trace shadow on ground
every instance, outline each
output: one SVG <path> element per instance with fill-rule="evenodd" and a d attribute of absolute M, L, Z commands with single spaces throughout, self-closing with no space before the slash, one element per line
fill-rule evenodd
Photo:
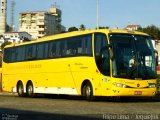
<path fill-rule="evenodd" d="M 3 120 L 101 120 L 103 119 L 103 115 L 97 115 L 99 116 L 95 115 L 72 115 L 62 114 L 43 113 L 39 112 L 27 111 L 12 109 L 4 108 L 0 108 L 0 119 Z"/>
<path fill-rule="evenodd" d="M 97 97 L 93 100 L 96 102 L 160 102 L 160 94 L 157 95 L 153 97 Z M 76 96 L 62 95 L 50 95 L 52 94 L 48 95 L 44 95 L 40 94 L 41 95 L 36 96 L 36 98 L 40 98 L 53 99 L 60 99 L 73 100 L 77 100 L 86 101 L 84 97 L 80 96 Z"/>

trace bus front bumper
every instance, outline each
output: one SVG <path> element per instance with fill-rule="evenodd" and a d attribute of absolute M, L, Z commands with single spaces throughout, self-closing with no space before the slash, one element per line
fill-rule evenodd
<path fill-rule="evenodd" d="M 156 89 L 157 88 L 138 88 L 140 89 L 134 88 L 113 88 L 115 89 L 105 90 L 103 92 L 103 96 L 149 96 L 147 97 L 151 96 L 155 96 L 157 92 Z"/>

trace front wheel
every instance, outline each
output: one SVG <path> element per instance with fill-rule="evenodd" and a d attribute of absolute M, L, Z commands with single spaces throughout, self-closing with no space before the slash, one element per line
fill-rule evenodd
<path fill-rule="evenodd" d="M 86 100 L 91 101 L 95 100 L 94 99 L 93 92 L 93 88 L 90 82 L 89 82 L 84 86 L 85 88 L 85 94 Z"/>
<path fill-rule="evenodd" d="M 27 96 L 30 97 L 34 97 L 35 96 L 34 91 L 33 85 L 30 81 L 30 83 L 28 83 L 27 88 Z"/>

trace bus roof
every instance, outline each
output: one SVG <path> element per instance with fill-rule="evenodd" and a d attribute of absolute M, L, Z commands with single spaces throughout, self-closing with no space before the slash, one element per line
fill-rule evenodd
<path fill-rule="evenodd" d="M 55 35 L 47 36 L 40 38 L 39 39 L 28 42 L 20 43 L 14 43 L 10 45 L 5 46 L 5 48 L 16 46 L 26 45 L 28 44 L 41 42 L 46 41 L 54 40 L 64 38 L 76 36 L 88 34 L 93 33 L 99 32 L 104 33 L 108 33 L 106 34 L 111 33 L 118 33 L 131 34 L 146 35 L 148 36 L 148 34 L 142 32 L 134 31 L 125 30 L 119 29 L 100 29 L 96 30 L 92 30 L 78 31 L 69 32 Z"/>

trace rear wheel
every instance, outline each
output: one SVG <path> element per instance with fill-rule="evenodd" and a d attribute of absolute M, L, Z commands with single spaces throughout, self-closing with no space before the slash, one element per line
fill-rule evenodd
<path fill-rule="evenodd" d="M 34 91 L 33 85 L 32 82 L 29 82 L 27 85 L 27 96 L 30 97 L 34 97 L 35 96 Z"/>
<path fill-rule="evenodd" d="M 86 100 L 91 101 L 95 100 L 94 99 L 93 92 L 93 88 L 90 82 L 88 82 L 84 87 Z"/>
<path fill-rule="evenodd" d="M 19 82 L 17 86 L 17 90 L 18 96 L 23 97 L 25 96 L 24 89 L 22 82 Z"/>

